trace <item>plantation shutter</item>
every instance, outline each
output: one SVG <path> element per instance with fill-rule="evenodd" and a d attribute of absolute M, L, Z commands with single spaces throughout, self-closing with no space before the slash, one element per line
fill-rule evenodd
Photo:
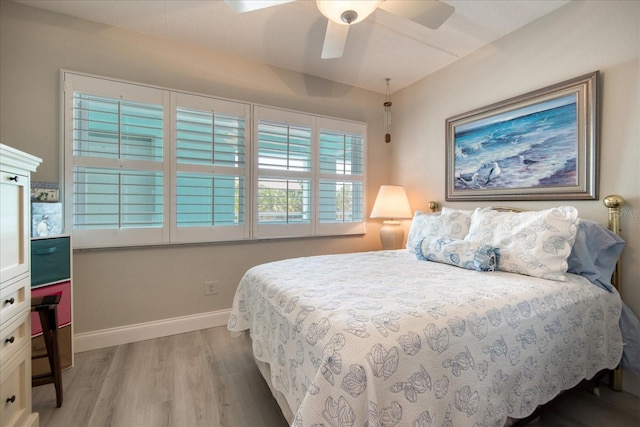
<path fill-rule="evenodd" d="M 364 234 L 364 216 L 366 124 L 172 90 L 62 70 L 62 127 L 64 131 L 64 176 L 62 181 L 65 229 L 74 234 L 74 248 L 137 246 L 306 236 Z"/>
<path fill-rule="evenodd" d="M 71 124 L 65 131 L 71 134 L 72 179 L 73 183 L 71 225 L 79 247 L 98 238 L 108 245 L 123 245 L 165 240 L 163 229 L 165 224 L 167 207 L 165 203 L 166 182 L 165 155 L 166 144 L 164 131 L 167 94 L 162 90 L 106 80 L 94 79 L 90 82 L 84 76 L 71 76 L 64 86 L 72 100 L 71 111 L 64 111 Z"/>
<path fill-rule="evenodd" d="M 256 204 L 257 208 L 256 229 L 256 237 L 285 237 L 299 235 L 310 235 L 313 231 L 311 202 L 312 192 L 312 117 L 302 114 L 263 107 L 255 107 L 254 112 L 256 124 L 257 146 L 258 153 L 257 158 Z"/>
<path fill-rule="evenodd" d="M 319 145 L 318 204 L 319 217 L 318 234 L 331 234 L 337 232 L 364 232 L 364 151 L 365 129 L 362 125 L 319 117 L 318 122 Z"/>
<path fill-rule="evenodd" d="M 246 117 L 249 113 L 249 107 L 245 104 L 179 93 L 176 97 L 176 187 L 175 205 L 176 219 L 172 232 L 175 241 L 198 241 L 243 239 L 249 237 L 249 225 L 246 218 L 247 206 L 246 194 L 248 178 L 246 165 L 247 147 Z"/>

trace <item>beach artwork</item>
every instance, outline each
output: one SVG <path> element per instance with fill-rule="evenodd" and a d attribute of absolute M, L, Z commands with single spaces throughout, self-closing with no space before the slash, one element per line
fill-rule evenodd
<path fill-rule="evenodd" d="M 577 185 L 577 172 L 576 168 L 577 152 L 577 103 L 575 93 L 563 97 L 458 126 L 455 130 L 455 189 L 462 190 L 466 189 L 501 188 L 515 189 L 522 188 Z"/>
<path fill-rule="evenodd" d="M 446 166 L 447 200 L 519 200 L 596 199 L 596 134 L 596 82 L 598 71 L 591 74 L 447 119 L 447 161 Z"/>

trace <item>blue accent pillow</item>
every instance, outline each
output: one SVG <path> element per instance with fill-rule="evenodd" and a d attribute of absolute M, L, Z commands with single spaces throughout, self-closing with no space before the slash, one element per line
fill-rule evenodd
<path fill-rule="evenodd" d="M 568 272 L 582 275 L 588 278 L 592 283 L 605 289 L 610 292 L 614 292 L 611 282 L 611 278 L 617 261 L 623 249 L 625 242 L 620 237 L 597 222 L 591 220 L 581 219 L 578 227 L 576 239 L 568 260 Z M 624 349 L 620 364 L 623 369 L 635 375 L 640 377 L 640 320 L 623 301 L 619 323 L 624 343 Z"/>
<path fill-rule="evenodd" d="M 432 239 L 424 238 L 414 250 L 418 259 L 423 260 L 444 263 L 468 269 L 479 271 L 497 271 L 499 254 L 497 249 L 481 243 L 449 238 L 442 238 Z"/>
<path fill-rule="evenodd" d="M 617 261 L 625 244 L 624 240 L 598 222 L 586 219 L 580 219 L 578 226 L 576 238 L 567 261 L 568 265 L 568 272 L 584 276 L 594 284 L 612 292 L 611 278 Z"/>
<path fill-rule="evenodd" d="M 640 377 L 640 321 L 628 306 L 623 302 L 619 325 L 621 330 L 624 344 L 623 354 L 620 365 L 623 369 L 630 372 L 635 375 Z"/>

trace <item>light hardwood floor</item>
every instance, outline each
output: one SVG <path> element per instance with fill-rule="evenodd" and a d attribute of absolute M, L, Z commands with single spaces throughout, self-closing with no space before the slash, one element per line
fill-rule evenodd
<path fill-rule="evenodd" d="M 244 337 L 232 339 L 224 326 L 76 354 L 74 367 L 63 373 L 64 401 L 62 408 L 55 408 L 55 392 L 52 384 L 33 388 L 33 410 L 40 413 L 40 427 L 162 427 L 166 426 L 183 427 L 207 426 L 242 427 L 285 427 L 287 424 L 251 356 L 250 342 Z M 532 425 L 545 427 L 572 426 L 637 427 L 640 423 L 640 398 L 625 392 L 614 392 L 603 386 L 600 398 L 585 390 L 575 390 L 545 411 Z"/>

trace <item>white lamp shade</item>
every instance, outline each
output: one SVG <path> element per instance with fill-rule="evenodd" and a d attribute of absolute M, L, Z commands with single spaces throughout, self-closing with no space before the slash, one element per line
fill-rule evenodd
<path fill-rule="evenodd" d="M 355 24 L 362 21 L 368 16 L 375 11 L 381 0 L 361 0 L 351 1 L 329 0 L 317 0 L 316 2 L 318 8 L 322 14 L 333 22 L 343 25 Z M 348 24 L 342 20 L 342 14 L 346 11 L 355 11 L 357 14 L 357 18 Z"/>
<path fill-rule="evenodd" d="M 373 218 L 380 218 L 397 219 L 410 218 L 412 217 L 412 213 L 404 187 L 392 185 L 382 185 L 380 188 L 373 207 L 370 217 Z"/>

